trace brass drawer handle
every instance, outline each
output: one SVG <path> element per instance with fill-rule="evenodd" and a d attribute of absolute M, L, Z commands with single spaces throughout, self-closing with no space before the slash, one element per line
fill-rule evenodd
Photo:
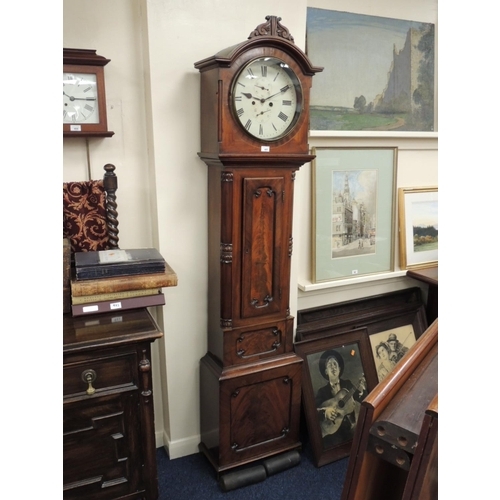
<path fill-rule="evenodd" d="M 87 395 L 93 395 L 96 391 L 96 390 L 92 385 L 92 383 L 96 381 L 97 376 L 96 372 L 92 369 L 88 369 L 83 372 L 82 373 L 81 377 L 84 382 L 88 383 L 88 387 L 86 391 Z"/>

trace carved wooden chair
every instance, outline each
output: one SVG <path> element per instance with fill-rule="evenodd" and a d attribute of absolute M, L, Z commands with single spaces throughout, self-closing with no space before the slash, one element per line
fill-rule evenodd
<path fill-rule="evenodd" d="M 69 239 L 72 253 L 83 251 L 97 251 L 118 248 L 118 216 L 116 199 L 117 177 L 115 173 L 115 166 L 107 163 L 104 167 L 105 172 L 103 179 L 78 182 L 63 182 L 63 237 Z"/>

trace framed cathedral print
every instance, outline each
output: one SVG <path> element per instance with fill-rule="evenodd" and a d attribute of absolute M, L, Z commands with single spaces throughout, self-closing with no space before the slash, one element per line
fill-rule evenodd
<path fill-rule="evenodd" d="M 313 283 L 343 279 L 367 275 L 394 271 L 394 233 L 397 155 L 397 148 L 314 148 L 313 153 L 316 157 L 312 164 L 312 279 Z"/>

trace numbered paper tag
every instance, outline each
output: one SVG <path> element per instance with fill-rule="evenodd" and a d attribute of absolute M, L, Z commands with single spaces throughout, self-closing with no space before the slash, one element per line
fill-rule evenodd
<path fill-rule="evenodd" d="M 270 152 L 270 146 L 261 146 L 261 152 Z"/>
<path fill-rule="evenodd" d="M 70 131 L 75 132 L 81 132 L 81 125 L 70 125 Z"/>
<path fill-rule="evenodd" d="M 131 255 L 125 250 L 120 250 L 114 249 L 116 250 L 109 250 L 99 251 L 99 263 L 113 263 L 131 261 Z"/>
<path fill-rule="evenodd" d="M 82 309 L 84 313 L 96 312 L 99 310 L 99 306 L 97 305 L 93 305 L 89 306 L 84 306 Z"/>

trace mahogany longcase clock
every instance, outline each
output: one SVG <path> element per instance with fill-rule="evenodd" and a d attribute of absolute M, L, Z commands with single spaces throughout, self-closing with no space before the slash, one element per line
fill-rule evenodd
<path fill-rule="evenodd" d="M 294 43 L 293 38 L 277 16 L 266 16 L 266 22 L 258 26 L 244 42 L 224 50 L 195 64 L 201 75 L 201 158 L 208 166 L 209 275 L 208 350 L 200 365 L 201 403 L 201 450 L 219 473 L 245 464 L 300 447 L 299 433 L 302 361 L 293 351 L 293 320 L 289 307 L 294 173 L 305 163 L 313 159 L 308 147 L 309 101 L 313 75 L 323 69 L 313 66 L 306 55 Z"/>

